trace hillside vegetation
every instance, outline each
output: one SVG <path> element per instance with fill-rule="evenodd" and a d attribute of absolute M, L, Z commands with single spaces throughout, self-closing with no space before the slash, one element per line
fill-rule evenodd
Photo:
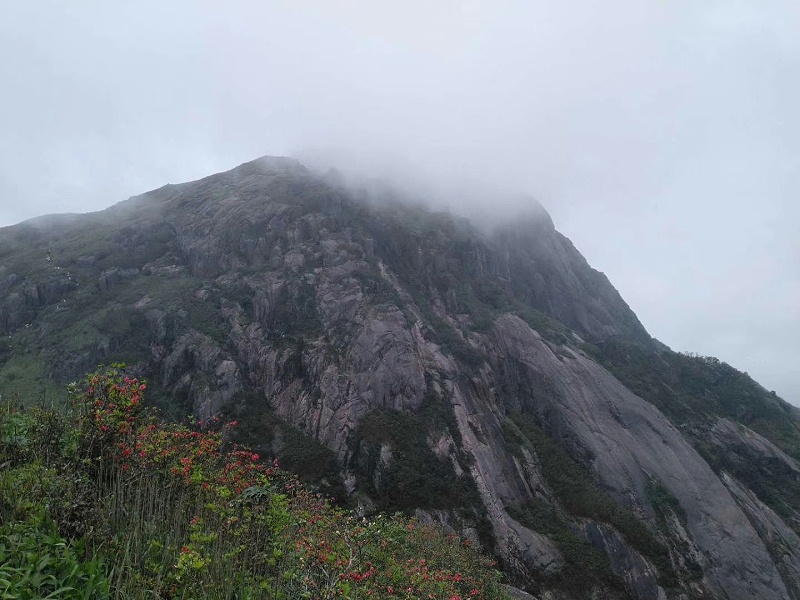
<path fill-rule="evenodd" d="M 503 598 L 498 574 L 470 543 L 433 526 L 397 515 L 361 519 L 334 506 L 299 483 L 295 477 L 248 450 L 228 443 L 230 431 L 237 423 L 196 423 L 192 426 L 164 423 L 142 408 L 146 385 L 115 367 L 88 376 L 82 384 L 70 386 L 71 409 L 65 413 L 40 407 L 22 409 L 4 401 L 0 415 L 0 599 L 202 598 L 341 599 L 377 598 L 494 600 Z"/>
<path fill-rule="evenodd" d="M 643 348 L 638 344 L 615 339 L 596 347 L 585 347 L 589 352 L 630 389 L 659 408 L 682 432 L 715 471 L 730 473 L 749 487 L 758 498 L 783 518 L 790 527 L 800 534 L 800 476 L 792 460 L 800 460 L 800 411 L 753 381 L 748 375 L 713 357 L 705 357 L 666 350 L 656 353 Z M 756 434 L 775 445 L 771 453 L 765 455 L 746 442 Z M 720 421 L 731 423 L 732 430 L 751 433 L 731 439 L 728 431 L 720 427 Z"/>

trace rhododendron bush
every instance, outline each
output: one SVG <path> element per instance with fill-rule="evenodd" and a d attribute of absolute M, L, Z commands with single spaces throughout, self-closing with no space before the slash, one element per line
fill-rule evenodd
<path fill-rule="evenodd" d="M 79 566 L 91 566 L 92 586 L 61 583 L 57 570 L 19 583 L 0 568 L 0 597 L 45 597 L 58 591 L 57 598 L 304 598 L 501 599 L 499 575 L 471 544 L 432 526 L 398 515 L 359 519 L 308 489 L 273 461 L 229 442 L 229 429 L 237 424 L 219 422 L 189 425 L 162 422 L 143 406 L 147 385 L 117 366 L 97 372 L 69 388 L 72 410 L 66 415 L 42 409 L 24 411 L 5 406 L 0 421 L 0 464 L 7 466 L 0 480 L 0 554 L 10 566 L 20 562 L 1 541 L 22 524 L 39 536 L 43 527 Z"/>

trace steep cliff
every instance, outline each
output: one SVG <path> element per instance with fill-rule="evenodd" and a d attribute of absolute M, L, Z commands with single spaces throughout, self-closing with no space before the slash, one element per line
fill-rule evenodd
<path fill-rule="evenodd" d="M 604 275 L 592 269 L 535 202 L 526 217 L 487 233 L 454 216 L 356 194 L 288 159 L 264 158 L 195 182 L 167 186 L 90 215 L 38 219 L 0 232 L 0 393 L 44 396 L 101 362 L 123 361 L 153 382 L 160 406 L 176 417 L 190 412 L 203 421 L 221 414 L 238 416 L 242 438 L 362 511 L 403 510 L 444 522 L 496 553 L 511 582 L 529 592 L 556 598 L 800 598 L 800 418 L 798 412 L 735 370 L 714 360 L 675 354 L 652 339 Z"/>

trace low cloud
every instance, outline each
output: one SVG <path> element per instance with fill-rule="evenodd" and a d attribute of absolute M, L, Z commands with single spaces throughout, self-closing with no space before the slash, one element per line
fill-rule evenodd
<path fill-rule="evenodd" d="M 511 215 L 521 197 L 536 197 L 594 266 L 607 273 L 653 334 L 677 349 L 717 355 L 798 403 L 800 387 L 794 374 L 800 353 L 788 340 L 799 337 L 797 284 L 800 253 L 793 226 L 800 219 L 800 82 L 800 8 L 793 1 L 674 3 L 662 6 L 630 0 L 553 2 L 412 1 L 390 6 L 364 0 L 207 3 L 183 2 L 123 4 L 8 3 L 0 28 L 0 73 L 5 86 L 0 105 L 0 225 L 47 213 L 99 210 L 126 197 L 167 183 L 197 178 L 265 154 L 308 156 L 333 149 L 357 172 L 412 172 L 442 196 L 489 197 L 492 211 Z"/>

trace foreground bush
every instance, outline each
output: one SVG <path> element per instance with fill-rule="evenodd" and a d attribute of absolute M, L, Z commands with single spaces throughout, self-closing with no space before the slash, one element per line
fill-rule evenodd
<path fill-rule="evenodd" d="M 0 598 L 195 598 L 354 599 L 371 598 L 434 599 L 501 599 L 498 573 L 466 542 L 402 516 L 357 519 L 305 488 L 291 475 L 244 448 L 227 447 L 225 431 L 236 423 L 206 425 L 204 430 L 159 422 L 141 408 L 146 385 L 116 369 L 107 369 L 70 388 L 72 407 L 67 415 L 40 409 L 21 411 L 4 405 L 0 421 Z"/>

